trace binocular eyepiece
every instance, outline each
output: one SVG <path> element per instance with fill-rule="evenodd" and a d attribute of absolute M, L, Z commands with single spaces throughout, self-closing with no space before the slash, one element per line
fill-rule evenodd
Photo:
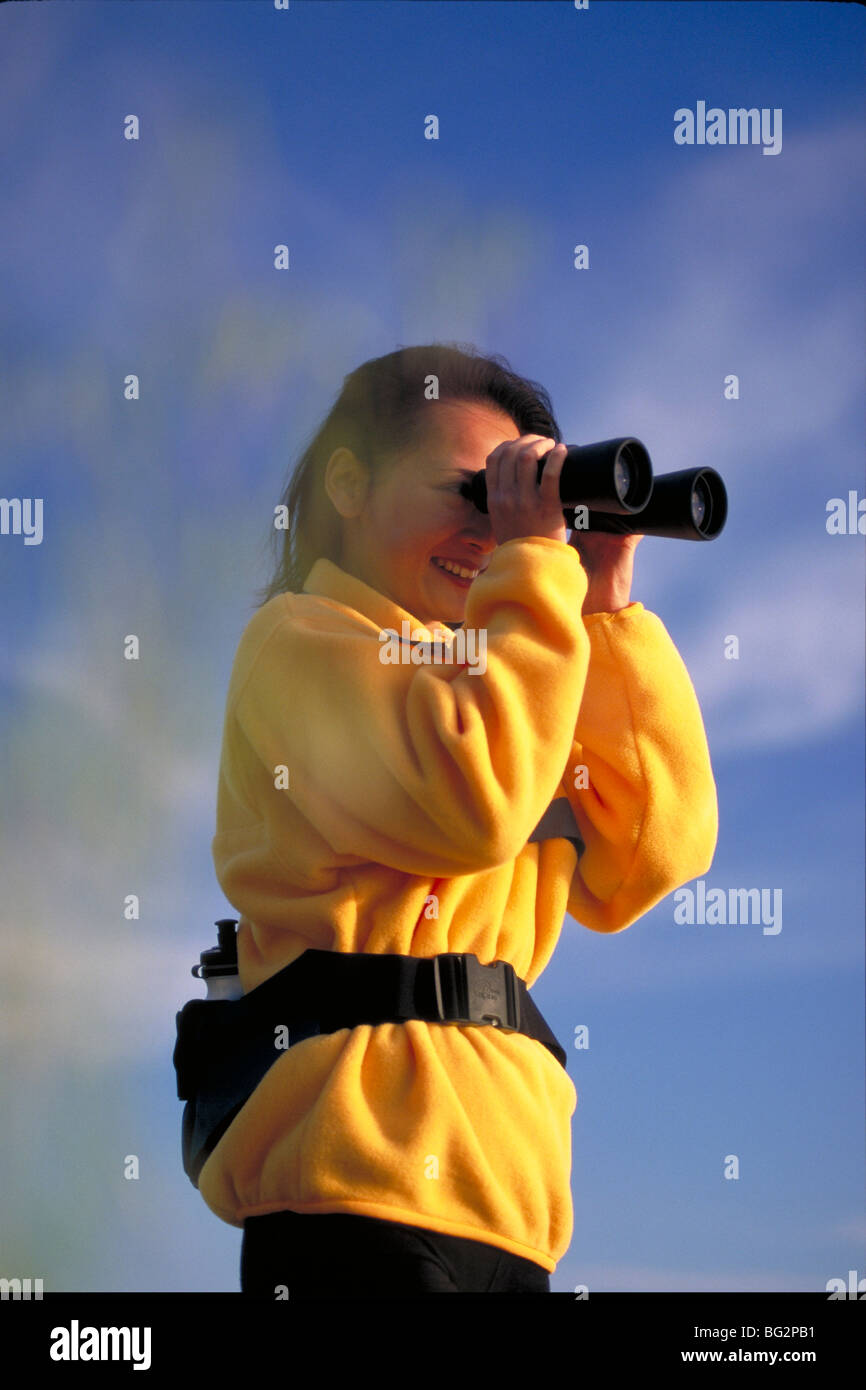
<path fill-rule="evenodd" d="M 569 446 L 560 473 L 559 485 L 566 525 L 571 529 L 629 534 L 645 534 L 689 540 L 711 540 L 721 533 L 727 517 L 727 493 L 720 475 L 711 468 L 686 469 L 654 478 L 649 453 L 638 439 L 627 437 L 581 446 Z M 488 513 L 485 470 L 481 470 L 460 489 L 481 512 Z M 540 480 L 548 454 L 538 461 L 537 481 Z"/>

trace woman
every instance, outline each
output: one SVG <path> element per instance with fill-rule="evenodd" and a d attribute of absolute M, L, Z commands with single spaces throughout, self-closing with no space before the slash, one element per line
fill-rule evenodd
<path fill-rule="evenodd" d="M 278 573 L 241 637 L 228 692 L 213 855 L 221 889 L 241 915 L 237 948 L 243 989 L 250 991 L 309 950 L 428 960 L 435 973 L 451 954 L 471 955 L 532 985 L 552 956 L 566 911 L 595 932 L 618 932 L 710 865 L 717 835 L 716 793 L 700 711 L 688 673 L 660 620 L 629 598 L 636 537 L 566 534 L 558 485 L 565 447 L 545 390 L 513 373 L 503 359 L 437 345 L 402 349 L 357 368 L 304 454 L 283 500 L 289 523 Z M 549 1042 L 533 1029 L 433 1021 L 409 1011 L 402 1021 L 324 1028 L 283 1050 L 211 1154 L 200 1175 L 199 1190 L 219 1217 L 242 1228 L 242 1291 L 267 1296 L 409 1295 L 439 1291 L 544 1291 L 572 1236 L 570 1124 L 577 1092 Z M 484 646 L 484 663 L 424 659 L 420 640 L 437 641 L 461 626 Z M 488 515 L 467 496 L 467 479 L 486 467 Z M 553 802 L 569 814 L 574 831 L 538 832 Z M 388 634 L 410 634 L 398 661 L 382 659 Z M 539 484 L 536 462 L 550 453 Z"/>

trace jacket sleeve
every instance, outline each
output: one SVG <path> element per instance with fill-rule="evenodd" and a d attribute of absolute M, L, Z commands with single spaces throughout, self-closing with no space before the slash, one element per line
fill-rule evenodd
<path fill-rule="evenodd" d="M 589 669 L 568 767 L 562 785 L 574 811 L 585 846 L 570 887 L 567 910 L 586 927 L 603 933 L 623 930 L 680 885 L 709 870 L 718 834 L 717 796 L 704 725 L 694 688 L 684 663 L 660 619 L 636 602 L 615 613 L 590 615 L 584 619 L 591 646 Z"/>
<path fill-rule="evenodd" d="M 383 664 L 379 627 L 372 620 L 341 605 L 303 595 L 288 596 L 270 633 L 259 630 L 235 698 L 236 735 L 245 743 L 250 766 L 258 769 L 257 795 L 287 796 L 344 864 L 373 861 L 413 875 L 453 876 L 490 868 L 516 858 L 554 794 L 571 748 L 589 660 L 589 639 L 580 614 L 588 579 L 574 548 L 554 539 L 528 536 L 500 544 L 468 592 L 463 629 L 474 629 L 487 664 L 484 671 L 454 664 Z M 288 789 L 276 790 L 273 777 L 279 764 L 288 769 Z"/>

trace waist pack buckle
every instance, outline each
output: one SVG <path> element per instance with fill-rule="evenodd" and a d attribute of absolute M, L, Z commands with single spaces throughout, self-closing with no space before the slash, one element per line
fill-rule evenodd
<path fill-rule="evenodd" d="M 439 1021 L 447 1023 L 492 1025 L 509 1031 L 521 1031 L 520 1001 L 514 968 L 508 962 L 498 961 L 488 965 L 482 965 L 474 955 L 446 953 L 433 957 L 433 979 Z"/>

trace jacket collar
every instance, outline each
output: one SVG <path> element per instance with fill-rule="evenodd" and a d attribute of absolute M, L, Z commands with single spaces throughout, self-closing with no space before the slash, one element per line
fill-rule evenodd
<path fill-rule="evenodd" d="M 371 620 L 381 629 L 393 629 L 399 637 L 403 635 L 402 622 L 409 623 L 409 634 L 419 633 L 415 640 L 422 641 L 432 640 L 436 628 L 447 640 L 454 635 L 452 627 L 446 621 L 434 619 L 430 625 L 423 624 L 397 603 L 341 568 L 327 557 L 320 557 L 313 564 L 303 585 L 303 591 L 331 599 L 357 611 Z"/>

